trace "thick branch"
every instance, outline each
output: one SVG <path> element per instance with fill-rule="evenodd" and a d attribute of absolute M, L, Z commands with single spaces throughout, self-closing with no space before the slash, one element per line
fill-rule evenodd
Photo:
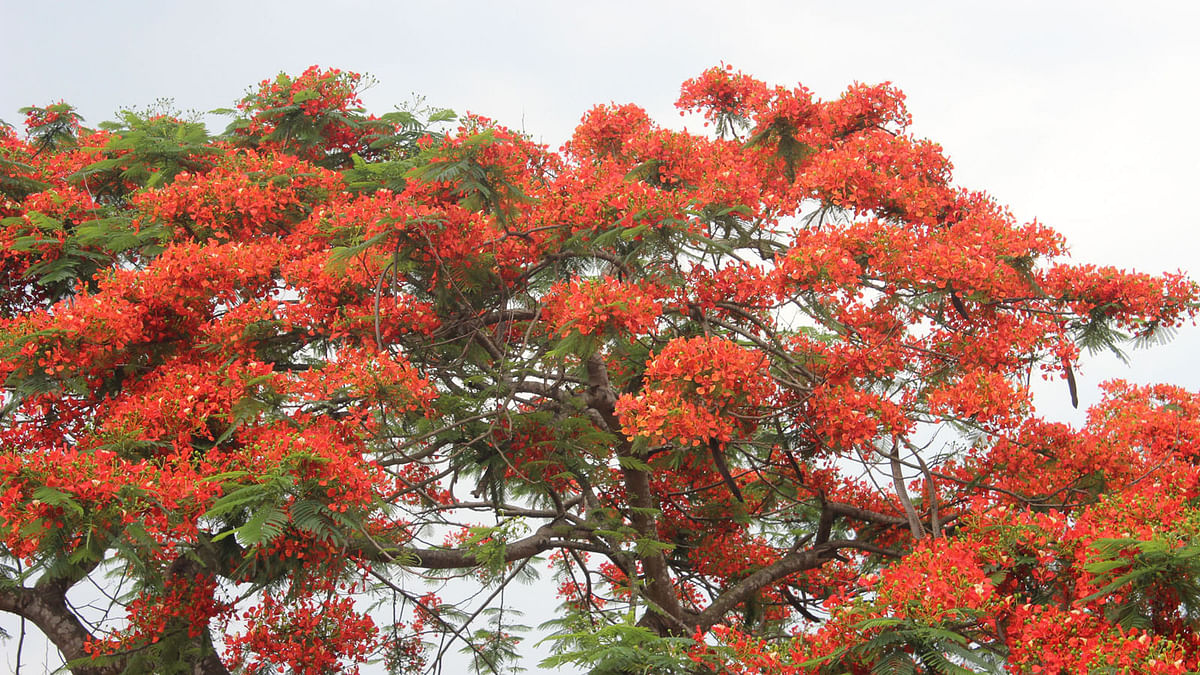
<path fill-rule="evenodd" d="M 838 502 L 825 502 L 822 508 L 836 515 L 847 517 L 852 519 L 885 525 L 899 525 L 908 523 L 907 517 L 889 515 Z"/>
<path fill-rule="evenodd" d="M 416 550 L 404 550 L 404 557 L 415 557 L 416 561 L 413 566 L 428 569 L 451 569 L 473 567 L 480 564 L 473 553 L 456 549 L 428 549 Z M 506 544 L 504 560 L 506 563 L 529 558 L 551 549 L 555 546 L 554 541 L 548 528 L 544 527 L 531 536 Z"/>
<path fill-rule="evenodd" d="M 911 531 L 915 540 L 920 540 L 924 535 L 924 529 L 908 495 L 900 464 L 898 443 L 894 442 L 891 453 L 887 456 L 890 462 L 895 491 L 899 500 L 907 515 Z"/>
<path fill-rule="evenodd" d="M 77 675 L 115 675 L 123 671 L 123 664 L 118 661 L 100 665 L 91 663 L 89 654 L 84 651 L 84 645 L 92 637 L 82 623 L 67 606 L 64 595 L 53 588 L 34 589 L 21 587 L 0 588 L 0 610 L 14 613 L 34 623 L 62 654 L 68 662 L 78 661 L 84 665 L 72 666 L 71 672 Z"/>
<path fill-rule="evenodd" d="M 661 634 L 677 634 L 684 625 L 681 621 L 685 613 L 671 578 L 666 557 L 660 550 L 638 556 L 646 580 L 644 591 L 654 610 L 664 613 L 667 617 L 661 617 L 650 611 L 641 620 Z M 641 539 L 657 539 L 657 526 L 653 513 L 657 508 L 646 471 L 622 466 L 621 472 L 630 509 L 629 520 Z M 612 388 L 606 366 L 598 354 L 590 357 L 586 363 L 588 382 L 587 403 L 601 415 L 612 433 L 621 434 L 619 421 L 615 412 L 616 393 Z M 618 456 L 636 459 L 631 445 L 622 435 L 617 450 Z"/>
<path fill-rule="evenodd" d="M 818 567 L 831 557 L 839 542 L 835 540 L 804 551 L 796 551 L 788 554 L 771 564 L 756 571 L 717 597 L 712 604 L 694 618 L 694 622 L 700 630 L 706 630 L 719 623 L 726 614 L 748 599 L 760 589 L 789 575 L 801 571 Z"/>
<path fill-rule="evenodd" d="M 410 567 L 426 569 L 462 569 L 482 565 L 473 552 L 461 549 L 444 549 L 386 548 L 375 541 L 359 540 L 351 543 L 351 548 L 364 559 L 400 563 Z M 594 551 L 607 554 L 608 550 L 599 550 L 596 544 L 565 538 L 586 534 L 571 526 L 558 522 L 543 525 L 533 535 L 505 544 L 504 563 L 527 559 L 555 548 L 567 548 Z"/>
<path fill-rule="evenodd" d="M 758 570 L 742 580 L 716 598 L 710 606 L 694 617 L 693 622 L 700 630 L 707 630 L 721 621 L 726 614 L 748 599 L 759 590 L 794 573 L 818 567 L 834 557 L 838 549 L 855 549 L 888 556 L 897 556 L 897 553 L 868 543 L 851 540 L 832 540 L 803 551 L 795 551 L 787 554 L 772 564 Z"/>

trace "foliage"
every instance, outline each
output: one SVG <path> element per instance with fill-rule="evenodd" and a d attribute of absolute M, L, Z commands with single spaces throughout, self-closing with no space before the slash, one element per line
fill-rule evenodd
<path fill-rule="evenodd" d="M 1035 376 L 1062 382 L 1062 396 L 1077 399 L 1080 352 L 1156 340 L 1196 314 L 1197 286 L 1178 273 L 1156 276 L 1064 261 L 1065 242 L 1046 225 L 1019 222 L 986 195 L 953 187 L 950 164 L 936 144 L 910 136 L 902 93 L 888 85 L 855 85 L 830 102 L 720 67 L 685 83 L 679 106 L 707 116 L 715 135 L 663 129 L 633 104 L 595 107 L 557 153 L 489 120 L 414 105 L 375 117 L 361 108 L 361 75 L 317 68 L 260 82 L 239 101 L 223 135 L 163 103 L 90 130 L 66 103 L 27 109 L 26 134 L 0 129 L 0 609 L 21 615 L 47 635 L 77 672 L 352 672 L 377 661 L 396 673 L 426 673 L 460 650 L 480 673 L 518 669 L 527 634 L 510 602 L 514 585 L 550 572 L 562 605 L 546 639 L 556 648 L 547 664 L 607 673 L 1185 672 L 1199 669 L 1200 396 L 1177 388 L 1112 382 L 1078 429 L 1038 417 L 1029 386 Z M 109 609 L 71 609 L 66 593 L 94 583 L 117 594 Z"/>

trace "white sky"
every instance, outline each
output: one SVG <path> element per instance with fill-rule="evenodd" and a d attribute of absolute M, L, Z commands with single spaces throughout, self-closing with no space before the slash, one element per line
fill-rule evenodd
<path fill-rule="evenodd" d="M 1196 259 L 1200 216 L 1187 205 L 1200 191 L 1200 132 L 1193 117 L 1200 108 L 1200 2 L 871 2 L 552 2 L 225 2 L 85 2 L 0 0 L 6 38 L 0 42 L 0 118 L 18 124 L 20 107 L 66 99 L 94 125 L 118 110 L 171 96 L 179 107 L 203 110 L 229 106 L 249 86 L 282 70 L 295 73 L 313 63 L 373 74 L 380 83 L 365 96 L 369 109 L 382 113 L 420 93 L 430 104 L 488 115 L 555 147 L 566 139 L 581 115 L 595 103 L 636 102 L 665 124 L 680 123 L 673 105 L 681 81 L 723 61 L 771 83 L 806 85 L 823 97 L 834 97 L 850 82 L 892 81 L 907 93 L 916 133 L 941 143 L 955 164 L 958 183 L 993 194 L 1023 221 L 1034 217 L 1068 235 L 1075 260 L 1158 272 L 1182 269 L 1200 275 Z M 1171 345 L 1133 354 L 1132 368 L 1098 358 L 1079 372 L 1081 407 L 1095 401 L 1098 381 L 1117 376 L 1140 382 L 1167 381 L 1200 390 L 1200 331 L 1190 326 Z M 1068 415 L 1066 389 L 1042 400 L 1053 414 Z"/>

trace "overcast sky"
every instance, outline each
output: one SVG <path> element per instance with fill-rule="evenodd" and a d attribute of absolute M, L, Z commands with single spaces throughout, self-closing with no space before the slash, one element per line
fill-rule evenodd
<path fill-rule="evenodd" d="M 6 36 L 0 43 L 0 119 L 19 123 L 18 107 L 66 99 L 94 125 L 122 107 L 146 105 L 161 97 L 174 98 L 178 107 L 202 110 L 229 106 L 247 87 L 282 70 L 296 74 L 312 63 L 369 73 L 380 82 L 364 96 L 372 112 L 385 112 L 419 93 L 431 104 L 488 115 L 557 148 L 586 110 L 600 102 L 636 102 L 665 124 L 681 123 L 673 105 L 681 81 L 723 61 L 771 83 L 805 85 L 823 97 L 834 97 L 851 82 L 891 81 L 907 92 L 916 134 L 940 142 L 955 164 L 958 183 L 990 192 L 1023 220 L 1035 218 L 1068 235 L 1075 260 L 1160 272 L 1181 269 L 1200 275 L 1196 199 L 1200 182 L 1200 132 L 1193 117 L 1200 108 L 1200 2 L 836 2 L 488 2 L 162 2 L 81 2 L 0 0 Z M 1099 379 L 1121 377 L 1139 382 L 1166 381 L 1200 390 L 1200 331 L 1190 326 L 1170 346 L 1136 353 L 1128 369 L 1108 359 L 1094 360 L 1080 371 L 1081 407 L 1095 401 Z M 1065 393 L 1045 407 L 1066 416 Z"/>

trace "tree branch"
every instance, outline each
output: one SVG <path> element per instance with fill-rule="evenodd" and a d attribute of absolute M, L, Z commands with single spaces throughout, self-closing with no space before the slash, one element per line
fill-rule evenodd
<path fill-rule="evenodd" d="M 892 450 L 887 456 L 889 460 L 896 494 L 907 516 L 910 528 L 915 540 L 921 539 L 924 535 L 924 530 L 919 517 L 915 510 L 907 493 L 900 463 L 899 456 L 898 442 L 894 440 Z"/>
<path fill-rule="evenodd" d="M 123 660 L 118 659 L 102 663 L 91 663 L 91 657 L 84 649 L 84 645 L 93 638 L 80 620 L 67 606 L 64 592 L 59 592 L 57 587 L 30 588 L 18 587 L 0 588 L 0 611 L 7 611 L 31 621 L 62 654 L 69 663 L 76 662 L 84 665 L 74 665 L 69 669 L 76 675 L 116 675 L 124 670 Z"/>
<path fill-rule="evenodd" d="M 694 617 L 693 621 L 700 630 L 705 631 L 721 621 L 725 614 L 732 610 L 762 588 L 791 574 L 819 566 L 832 557 L 838 542 L 834 540 L 803 551 L 796 551 L 789 553 L 773 563 L 758 570 L 742 580 L 716 598 L 706 609 Z"/>

